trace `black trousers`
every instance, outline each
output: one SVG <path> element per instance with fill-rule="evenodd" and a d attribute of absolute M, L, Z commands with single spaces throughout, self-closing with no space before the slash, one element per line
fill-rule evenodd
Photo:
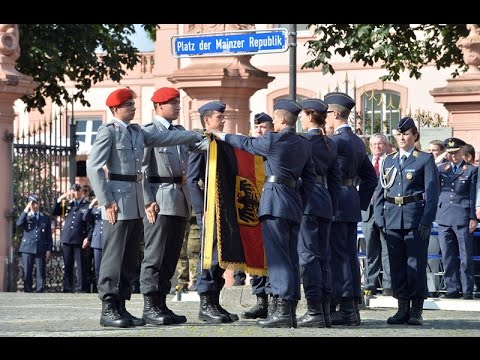
<path fill-rule="evenodd" d="M 129 300 L 132 292 L 131 280 L 134 274 L 139 253 L 139 248 L 140 240 L 143 239 L 144 230 L 142 218 L 128 220 L 118 220 L 115 224 L 111 225 L 107 220 L 103 220 L 103 251 L 98 284 L 98 295 L 101 300 L 105 300 L 112 299 L 117 300 L 122 299 Z"/>
<path fill-rule="evenodd" d="M 145 231 L 145 240 L 144 257 L 141 265 L 140 282 L 140 290 L 142 294 L 147 294 L 153 292 L 159 292 L 163 295 L 170 293 L 171 284 L 170 280 L 174 274 L 182 246 L 186 227 L 187 218 L 179 216 L 175 216 L 159 215 L 154 224 L 151 224 L 145 216 L 143 223 Z"/>

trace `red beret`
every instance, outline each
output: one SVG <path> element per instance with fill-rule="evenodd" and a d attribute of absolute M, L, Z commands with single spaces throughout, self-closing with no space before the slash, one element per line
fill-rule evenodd
<path fill-rule="evenodd" d="M 180 94 L 178 90 L 174 88 L 168 87 L 164 87 L 155 91 L 151 99 L 152 102 L 157 103 L 163 103 L 167 102 L 172 99 L 179 97 L 180 97 Z"/>
<path fill-rule="evenodd" d="M 126 88 L 122 88 L 114 91 L 107 97 L 106 101 L 106 105 L 109 107 L 113 107 L 118 106 L 130 99 L 133 99 L 133 96 L 132 91 Z"/>

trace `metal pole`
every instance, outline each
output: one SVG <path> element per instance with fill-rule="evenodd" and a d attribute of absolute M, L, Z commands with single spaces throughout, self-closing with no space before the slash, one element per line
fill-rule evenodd
<path fill-rule="evenodd" d="M 290 24 L 290 48 L 289 52 L 290 56 L 289 75 L 289 95 L 292 100 L 296 100 L 296 60 L 297 42 L 296 44 L 297 36 L 296 30 L 298 25 L 294 24 Z"/>
<path fill-rule="evenodd" d="M 75 183 L 76 175 L 76 152 L 77 148 L 76 139 L 76 125 L 74 121 L 74 102 L 72 98 L 72 111 L 69 124 L 70 136 L 70 143 L 69 170 L 69 174 L 70 186 Z"/>

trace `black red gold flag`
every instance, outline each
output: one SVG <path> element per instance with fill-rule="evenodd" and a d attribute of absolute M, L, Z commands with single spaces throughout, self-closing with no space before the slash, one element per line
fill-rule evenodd
<path fill-rule="evenodd" d="M 212 224 L 216 222 L 217 242 L 220 267 L 225 268 L 232 268 L 245 271 L 253 275 L 266 275 L 266 264 L 261 229 L 261 224 L 258 218 L 258 213 L 261 191 L 265 177 L 264 172 L 263 158 L 233 147 L 225 142 L 213 140 L 210 144 L 208 164 L 207 198 L 205 242 L 205 249 L 212 245 L 214 233 Z M 203 261 L 204 268 L 208 268 L 208 263 L 209 251 L 204 251 L 205 255 Z M 207 213 L 214 209 L 214 215 Z M 207 230 L 209 225 L 211 230 Z"/>

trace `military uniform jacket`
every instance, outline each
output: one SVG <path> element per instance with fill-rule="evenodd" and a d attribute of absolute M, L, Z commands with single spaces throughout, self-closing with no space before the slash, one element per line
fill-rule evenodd
<path fill-rule="evenodd" d="M 308 139 L 295 133 L 293 128 L 288 127 L 279 132 L 267 132 L 263 137 L 251 137 L 229 134 L 225 135 L 225 141 L 231 145 L 251 153 L 265 157 L 264 165 L 266 176 L 280 176 L 297 181 L 297 187 L 293 188 L 283 184 L 264 182 L 259 208 L 259 217 L 266 215 L 288 219 L 300 223 L 304 210 L 307 205 L 315 183 L 315 173 L 310 144 Z"/>
<path fill-rule="evenodd" d="M 84 219 L 88 224 L 88 237 L 90 241 L 90 247 L 96 249 L 103 249 L 103 229 L 102 208 L 101 206 L 97 206 L 92 208 L 89 207 L 87 211 L 84 215 Z"/>
<path fill-rule="evenodd" d="M 356 135 L 352 131 L 350 127 L 341 127 L 330 138 L 336 142 L 338 149 L 338 154 L 337 159 L 341 172 L 342 180 L 353 179 L 354 185 L 342 185 L 339 192 L 338 201 L 339 206 L 337 215 L 334 221 L 343 222 L 357 222 L 361 221 L 361 210 L 367 209 L 378 181 L 374 168 L 366 153 L 364 142 Z M 358 190 L 355 185 L 359 179 Z"/>
<path fill-rule="evenodd" d="M 206 169 L 207 157 L 206 153 L 190 153 L 188 162 L 187 181 L 191 196 L 192 206 L 193 210 L 196 214 L 200 214 L 204 212 L 204 188 L 200 186 L 199 182 L 205 184 L 205 175 Z"/>
<path fill-rule="evenodd" d="M 413 229 L 418 228 L 419 223 L 430 227 L 435 219 L 437 208 L 440 188 L 438 170 L 432 155 L 415 149 L 400 167 L 399 153 L 397 152 L 387 155 L 383 164 L 383 172 L 381 168 L 379 176 L 384 173 L 388 173 L 388 169 L 393 167 L 397 169 L 395 179 L 391 187 L 385 191 L 381 185 L 380 180 L 375 192 L 374 197 L 374 213 L 375 221 L 379 227 L 385 227 L 388 229 Z M 386 201 L 384 195 L 389 197 L 418 195 L 416 194 L 424 194 L 424 199 L 419 201 L 413 202 L 403 205 L 398 205 Z M 385 178 L 388 182 L 389 177 Z"/>
<path fill-rule="evenodd" d="M 372 202 L 371 202 L 368 207 L 367 210 L 361 210 L 362 222 L 368 222 L 374 215 L 374 206 Z M 384 161 L 386 154 L 385 154 L 379 158 L 379 166 L 381 166 L 380 164 Z M 374 156 L 370 155 L 368 156 L 368 157 L 371 162 L 373 157 Z"/>
<path fill-rule="evenodd" d="M 56 202 L 52 211 L 52 215 L 64 217 L 64 221 L 61 236 L 61 244 L 82 245 L 84 239 L 88 237 L 88 223 L 82 219 L 88 210 L 89 202 L 83 199 L 81 199 L 76 207 L 74 201 L 66 201 Z"/>
<path fill-rule="evenodd" d="M 327 181 L 328 190 L 324 183 L 316 182 L 311 197 L 303 214 L 316 216 L 332 220 L 332 217 L 337 213 L 338 205 L 338 195 L 341 184 L 341 174 L 337 158 L 337 145 L 333 140 L 321 134 L 319 129 L 312 129 L 304 135 L 309 139 L 311 146 L 316 175 L 325 177 Z"/>
<path fill-rule="evenodd" d="M 38 221 L 32 212 L 27 213 L 23 211 L 17 220 L 16 225 L 18 227 L 23 227 L 24 230 L 19 250 L 19 252 L 24 253 L 40 255 L 45 255 L 46 251 L 52 251 L 53 247 L 53 243 L 50 217 L 40 212 Z"/>
<path fill-rule="evenodd" d="M 143 171 L 146 176 L 144 183 L 144 198 L 146 204 L 156 201 L 160 209 L 159 215 L 166 215 L 188 217 L 190 216 L 191 201 L 189 188 L 186 182 L 180 183 L 149 183 L 149 176 L 166 177 L 182 177 L 186 179 L 188 163 L 188 155 L 189 151 L 206 151 L 208 146 L 208 140 L 205 140 L 196 144 L 158 147 L 152 148 L 145 148 L 143 160 Z M 143 127 L 144 131 L 153 135 L 166 131 L 170 131 L 159 121 L 153 118 L 153 121 Z M 184 130 L 183 126 L 178 125 L 174 127 L 179 130 Z"/>
<path fill-rule="evenodd" d="M 154 134 L 145 131 L 137 124 L 131 124 L 132 134 L 115 118 L 110 124 L 100 126 L 87 163 L 87 173 L 100 205 L 106 206 L 115 201 L 119 208 L 117 215 L 117 220 L 125 220 L 143 218 L 145 213 L 142 181 L 127 181 L 107 180 L 103 166 L 106 166 L 109 173 L 124 175 L 142 175 L 142 163 L 145 147 L 178 145 L 197 142 L 203 139 L 200 134 L 188 131 L 171 131 Z M 107 221 L 106 212 L 102 212 L 103 219 Z"/>
<path fill-rule="evenodd" d="M 468 226 L 470 219 L 476 219 L 475 211 L 476 187 L 478 172 L 478 168 L 462 161 L 454 174 L 453 173 L 451 163 L 449 162 L 438 165 L 440 184 L 440 194 L 435 222 L 440 225 L 451 226 Z"/>

